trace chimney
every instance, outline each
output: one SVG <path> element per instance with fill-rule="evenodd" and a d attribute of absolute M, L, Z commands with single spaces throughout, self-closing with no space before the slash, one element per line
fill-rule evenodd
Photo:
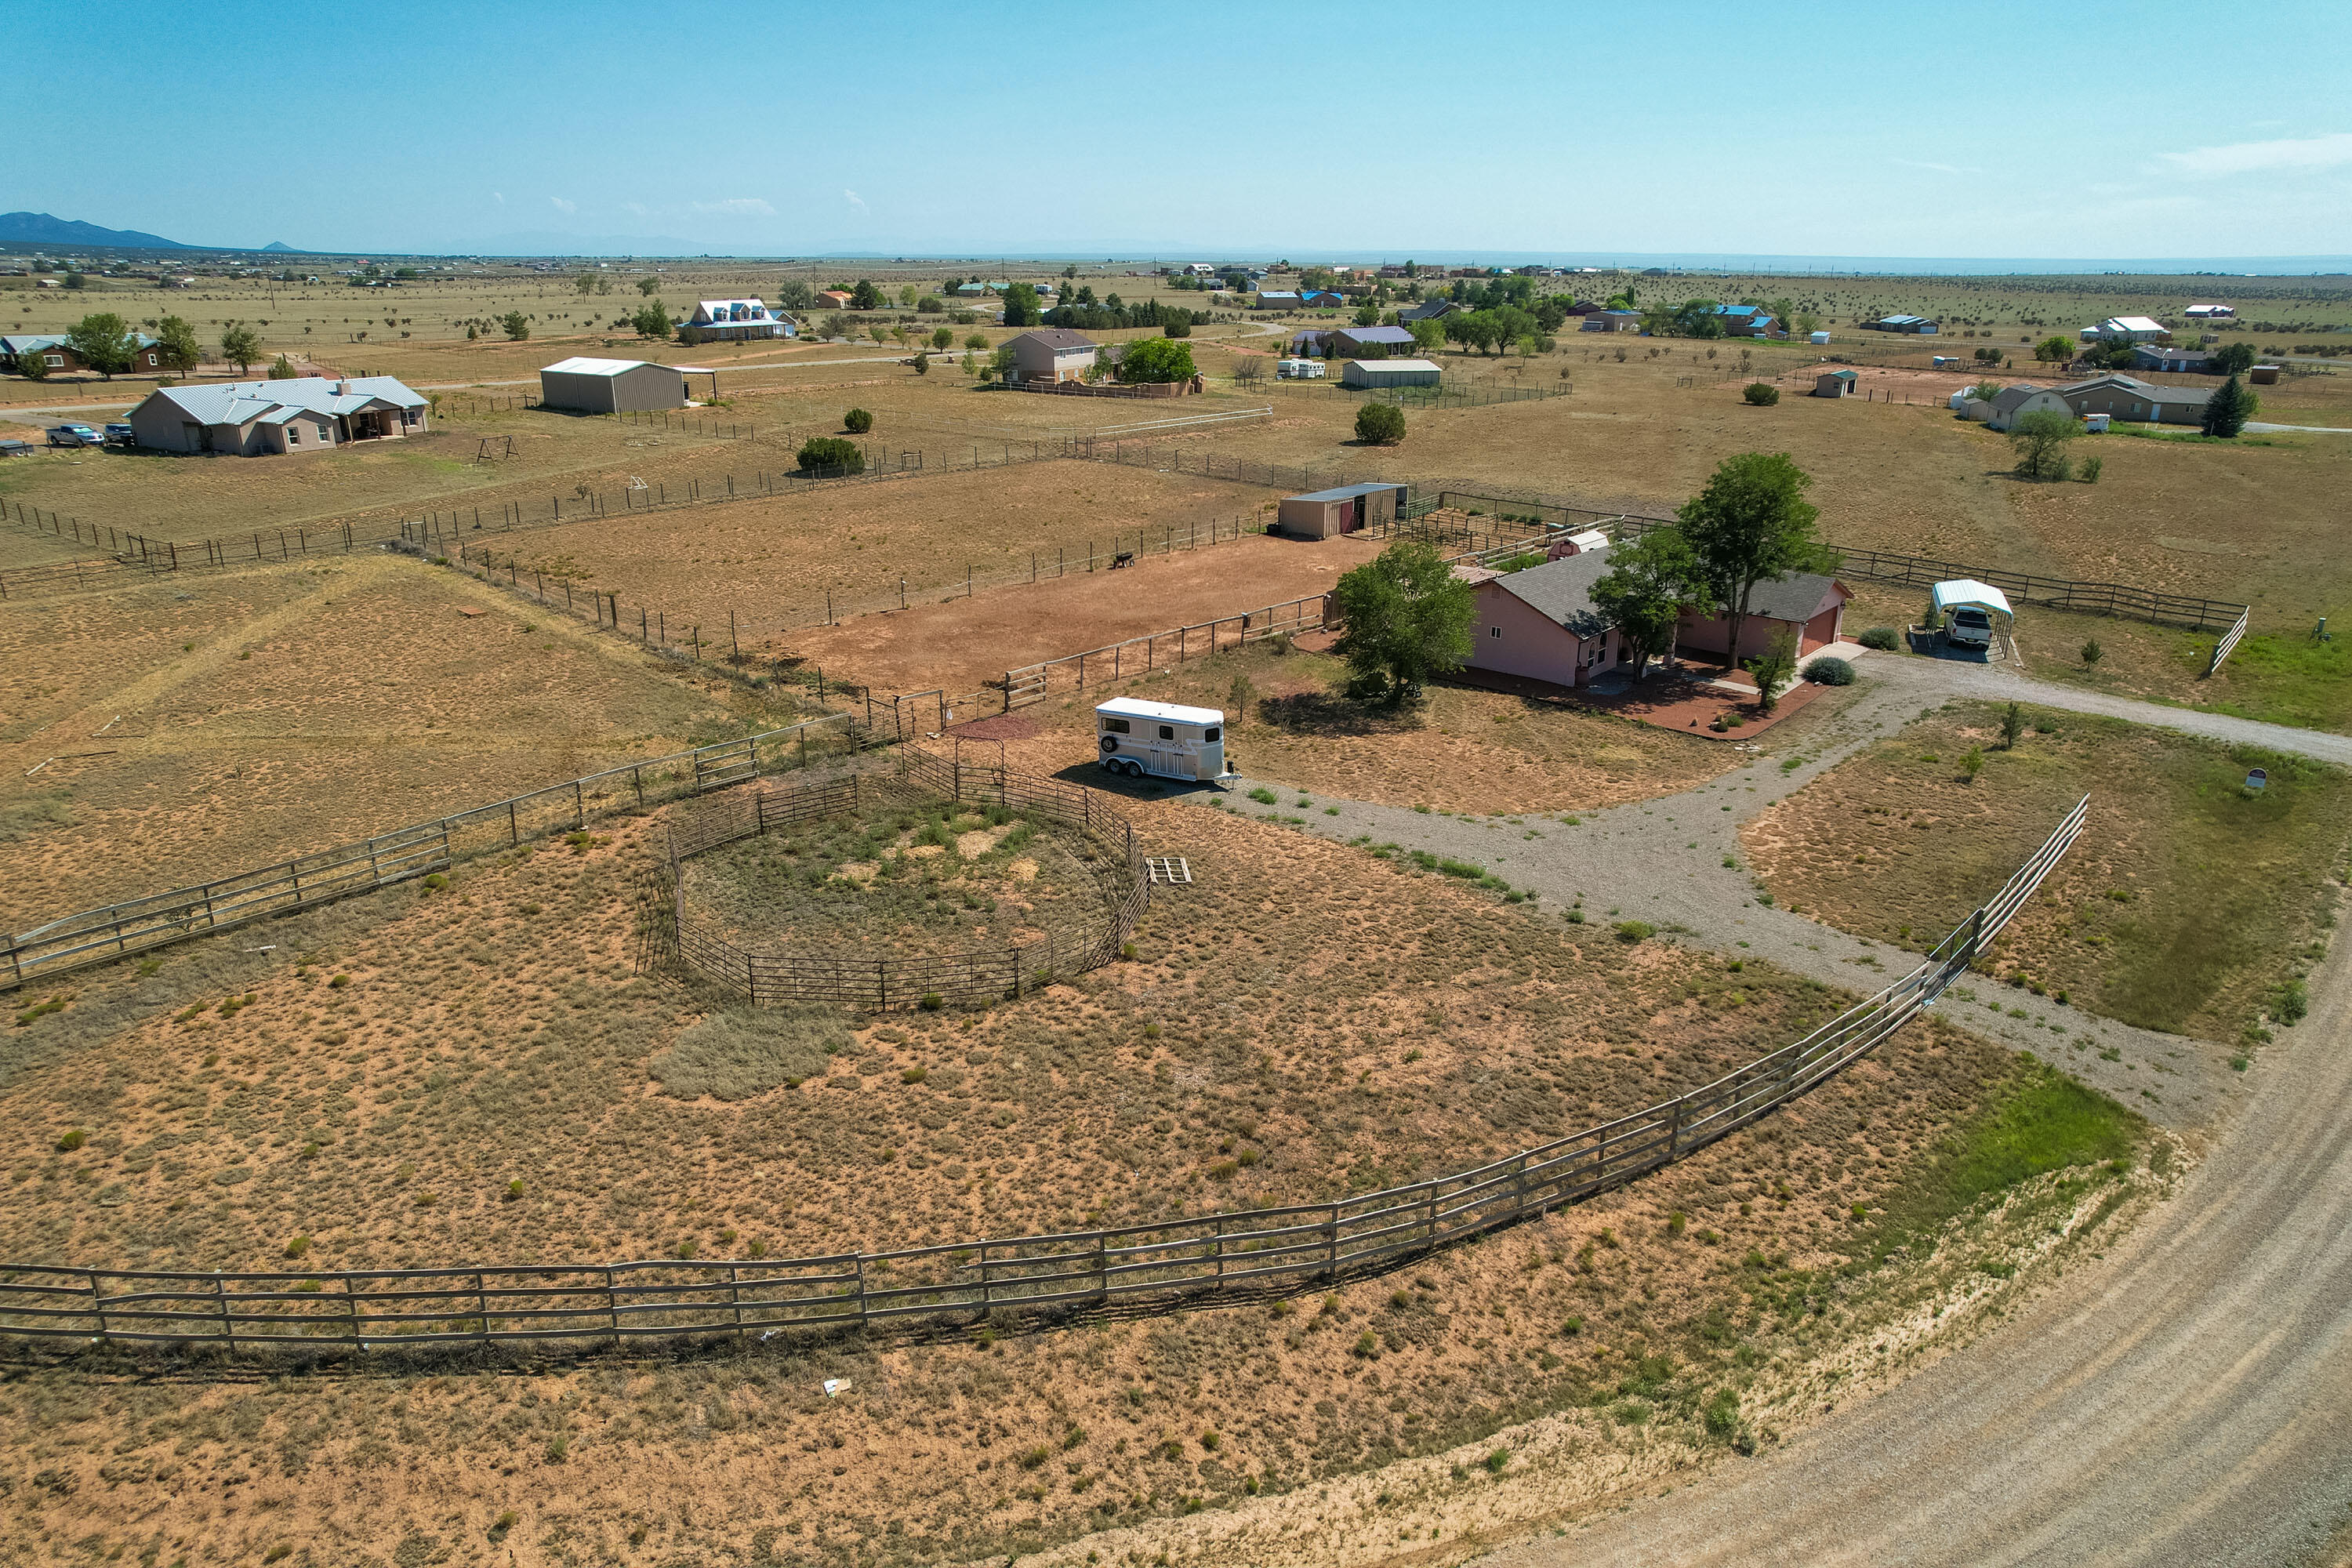
<path fill-rule="evenodd" d="M 333 391 L 335 395 L 347 395 L 350 390 L 350 382 L 346 379 L 338 379 L 333 385 Z"/>

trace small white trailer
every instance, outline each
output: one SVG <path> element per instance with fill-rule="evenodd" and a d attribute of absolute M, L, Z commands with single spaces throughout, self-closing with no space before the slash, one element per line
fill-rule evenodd
<path fill-rule="evenodd" d="M 1222 710 L 1121 697 L 1097 705 L 1098 765 L 1108 772 L 1136 777 L 1150 776 L 1213 783 L 1227 776 L 1223 734 L 1224 721 Z"/>

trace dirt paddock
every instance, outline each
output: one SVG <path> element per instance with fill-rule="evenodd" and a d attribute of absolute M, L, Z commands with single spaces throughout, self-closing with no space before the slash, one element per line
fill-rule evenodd
<path fill-rule="evenodd" d="M 1242 614 L 1329 590 L 1341 574 L 1374 557 L 1375 542 L 1345 537 L 1315 542 L 1255 535 L 1212 548 L 1138 561 L 1134 565 L 1005 588 L 790 634 L 765 650 L 802 658 L 835 675 L 891 693 L 942 689 L 952 694 L 970 694 L 1012 668 L 1182 626 Z"/>

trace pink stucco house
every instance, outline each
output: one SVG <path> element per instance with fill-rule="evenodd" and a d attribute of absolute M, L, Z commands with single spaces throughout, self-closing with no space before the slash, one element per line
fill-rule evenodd
<path fill-rule="evenodd" d="M 1772 638 L 1784 628 L 1796 631 L 1799 640 L 1798 655 L 1801 659 L 1837 641 L 1841 636 L 1843 608 L 1852 596 L 1851 589 L 1832 577 L 1818 574 L 1796 574 L 1779 581 L 1759 584 L 1751 593 L 1749 615 L 1742 628 L 1738 658 L 1747 659 L 1765 654 Z M 1685 605 L 1677 630 L 1677 651 L 1722 658 L 1727 652 L 1728 617 Z"/>

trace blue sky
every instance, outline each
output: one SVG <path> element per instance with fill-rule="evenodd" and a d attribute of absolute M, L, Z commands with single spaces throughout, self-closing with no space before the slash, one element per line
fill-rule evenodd
<path fill-rule="evenodd" d="M 2352 5 L 2290 0 L 2238 9 L 2202 4 L 1855 5 L 247 5 L 27 6 L 10 22 L 13 79 L 61 84 L 55 93 L 11 95 L 18 146 L 0 204 L 204 244 L 385 250 L 667 247 L 759 254 L 1182 255 L 1693 252 L 1903 257 L 2267 257 L 2352 254 L 2352 97 L 2336 89 L 2352 60 Z M 87 103 L 72 86 L 98 68 L 131 88 Z"/>

